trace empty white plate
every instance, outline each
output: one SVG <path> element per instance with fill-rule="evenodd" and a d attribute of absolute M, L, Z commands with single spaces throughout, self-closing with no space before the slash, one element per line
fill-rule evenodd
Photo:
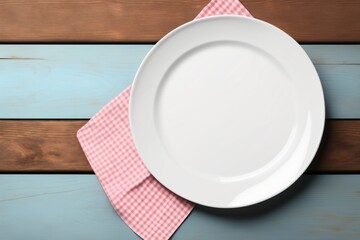
<path fill-rule="evenodd" d="M 324 98 L 320 81 L 313 64 L 300 46 L 289 36 L 279 29 L 265 22 L 250 18 L 235 16 L 217 16 L 190 22 L 174 30 L 159 41 L 146 57 L 138 71 L 132 88 L 130 104 L 130 123 L 135 145 L 146 166 L 158 181 L 175 193 L 191 201 L 208 206 L 226 208 L 247 206 L 268 199 L 289 187 L 306 169 L 314 157 L 322 136 L 325 118 Z"/>

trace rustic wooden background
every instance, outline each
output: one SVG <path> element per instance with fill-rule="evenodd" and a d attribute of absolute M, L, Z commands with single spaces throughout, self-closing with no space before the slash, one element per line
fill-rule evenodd
<path fill-rule="evenodd" d="M 0 231 L 4 239 L 100 239 L 137 239 L 136 235 L 127 227 L 111 208 L 84 155 L 76 138 L 76 131 L 103 106 L 131 83 L 137 68 L 145 55 L 158 40 L 172 29 L 194 18 L 209 0 L 87 0 L 0 0 Z M 303 177 L 285 193 L 254 207 L 230 212 L 197 207 L 175 235 L 173 239 L 232 239 L 242 237 L 248 239 L 270 238 L 277 239 L 360 239 L 360 231 L 360 43 L 360 0 L 243 0 L 242 2 L 255 17 L 269 22 L 283 29 L 296 39 L 310 56 L 320 76 L 326 100 L 326 125 L 322 143 L 313 163 Z"/>
<path fill-rule="evenodd" d="M 0 14 L 1 18 L 0 25 L 1 41 L 6 42 L 86 42 L 155 42 L 172 29 L 188 21 L 192 20 L 209 1 L 205 0 L 179 0 L 175 1 L 165 0 L 119 0 L 115 1 L 105 0 L 91 0 L 87 1 L 77 0 L 72 1 L 68 0 L 9 0 L 1 1 Z M 242 2 L 255 17 L 269 22 L 283 29 L 300 42 L 359 42 L 360 36 L 360 2 L 355 0 L 244 0 Z"/>

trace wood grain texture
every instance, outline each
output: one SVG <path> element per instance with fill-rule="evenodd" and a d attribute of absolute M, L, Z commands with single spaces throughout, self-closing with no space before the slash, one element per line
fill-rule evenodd
<path fill-rule="evenodd" d="M 76 138 L 76 131 L 87 122 L 83 120 L 68 120 L 64 121 L 58 120 L 0 120 L 0 172 L 80 172 L 91 173 L 92 171 Z M 325 132 L 320 149 L 309 171 L 314 172 L 360 171 L 360 121 L 352 120 L 328 120 L 326 124 Z"/>
<path fill-rule="evenodd" d="M 68 0 L 7 0 L 0 3 L 0 41 L 5 42 L 119 42 L 154 42 L 158 40 L 171 30 L 180 25 L 193 19 L 210 0 L 180 0 L 176 1 L 168 0 L 118 0 L 114 1 L 106 0 L 76 1 Z M 356 0 L 314 0 L 310 1 L 304 0 L 242 0 L 243 3 L 255 17 L 269 22 L 283 29 L 300 42 L 360 42 L 360 2 Z"/>
<path fill-rule="evenodd" d="M 0 45 L 0 118 L 23 119 L 86 119 L 91 117 L 120 92 L 132 83 L 136 71 L 144 57 L 153 45 Z M 327 118 L 333 119 L 340 118 L 360 118 L 360 109 L 359 105 L 360 99 L 360 45 L 301 45 L 314 63 L 319 74 L 324 90 Z"/>
<path fill-rule="evenodd" d="M 237 239 L 257 240 L 261 239 L 278 240 L 285 240 L 292 239 L 296 240 L 311 239 L 323 240 L 336 239 L 360 239 L 360 175 L 305 175 L 287 190 L 274 198 L 264 202 L 247 208 L 224 210 L 213 209 L 197 206 L 173 236 L 171 240 L 204 240 Z M 115 214 L 98 181 L 94 175 L 0 175 L 0 220 L 1 238 L 9 240 L 21 239 L 40 240 L 75 240 L 79 239 L 96 240 L 100 239 L 104 240 L 117 239 L 136 240 L 141 239 Z"/>
<path fill-rule="evenodd" d="M 314 160 L 309 169 L 310 172 L 319 172 L 324 171 L 328 172 L 347 171 L 360 171 L 360 120 L 328 120 L 326 122 L 322 142 Z"/>
<path fill-rule="evenodd" d="M 91 172 L 92 170 L 77 140 L 76 135 L 77 130 L 86 123 L 83 121 L 21 121 L 17 120 L 11 121 L 0 120 L 0 172 L 60 172 L 73 172 Z"/>

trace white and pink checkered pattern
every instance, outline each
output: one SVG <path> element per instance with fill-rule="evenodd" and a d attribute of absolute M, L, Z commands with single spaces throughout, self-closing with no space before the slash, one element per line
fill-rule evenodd
<path fill-rule="evenodd" d="M 118 214 L 129 226 L 135 232 L 141 237 L 146 240 L 161 239 L 168 239 L 182 223 L 194 207 L 194 204 L 174 194 L 159 183 L 148 171 L 136 151 L 132 138 L 129 125 L 128 112 L 129 96 L 131 87 L 128 87 L 99 112 L 84 126 L 78 131 L 77 136 L 86 156 L 99 180 L 112 205 Z M 212 0 L 199 14 L 196 18 L 215 15 L 236 14 L 252 17 L 251 15 L 243 5 L 237 0 Z"/>

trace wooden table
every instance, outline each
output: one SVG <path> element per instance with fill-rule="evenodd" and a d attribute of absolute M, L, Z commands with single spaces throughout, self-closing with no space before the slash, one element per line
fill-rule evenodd
<path fill-rule="evenodd" d="M 0 212 L 0 239 L 139 239 L 113 211 L 76 140 L 76 131 L 103 106 L 131 83 L 137 68 L 145 55 L 156 41 L 173 28 L 194 18 L 208 0 L 130 0 L 108 1 L 13 0 L 0 2 Z M 327 113 L 326 129 L 320 149 L 313 163 L 305 175 L 288 190 L 273 199 L 251 207 L 233 210 L 217 210 L 198 206 L 175 234 L 174 239 L 360 239 L 360 140 L 360 97 L 360 0 L 243 0 L 244 4 L 254 16 L 279 26 L 301 43 L 318 70 L 325 93 Z"/>

